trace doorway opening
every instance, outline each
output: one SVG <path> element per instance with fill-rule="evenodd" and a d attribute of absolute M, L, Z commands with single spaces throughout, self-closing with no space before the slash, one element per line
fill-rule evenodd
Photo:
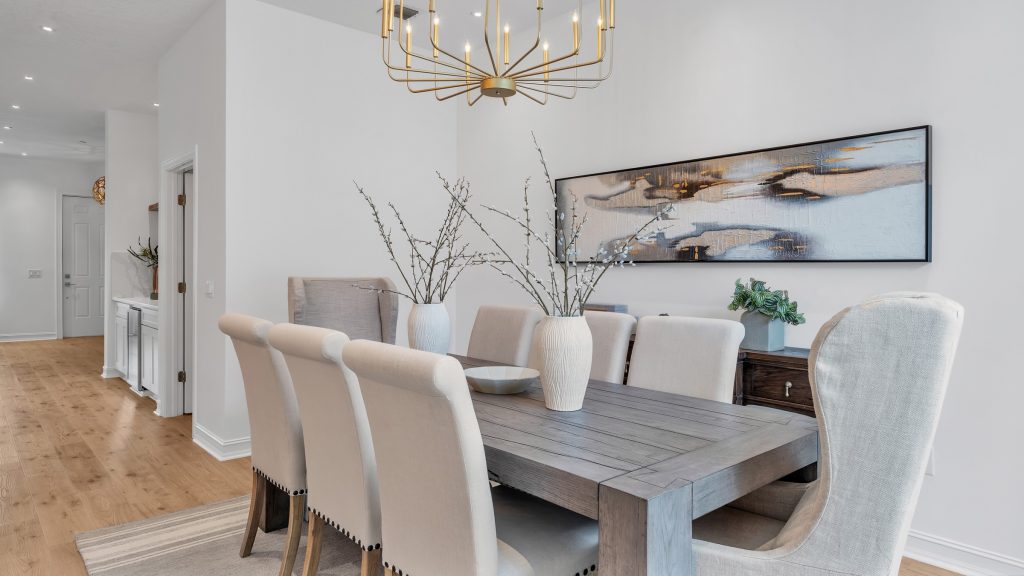
<path fill-rule="evenodd" d="M 60 327 L 58 333 L 61 338 L 103 335 L 106 303 L 104 293 L 104 207 L 96 202 L 91 197 L 62 195 L 60 214 L 60 248 L 61 286 L 59 290 L 61 301 Z"/>

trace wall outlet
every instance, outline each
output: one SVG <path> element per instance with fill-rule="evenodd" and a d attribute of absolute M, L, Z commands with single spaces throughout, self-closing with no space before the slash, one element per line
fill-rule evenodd
<path fill-rule="evenodd" d="M 42 278 L 42 270 L 38 269 L 28 269 L 28 279 L 38 279 Z"/>
<path fill-rule="evenodd" d="M 930 476 L 935 476 L 935 459 L 934 448 L 930 449 L 928 461 L 926 466 L 925 475 Z"/>

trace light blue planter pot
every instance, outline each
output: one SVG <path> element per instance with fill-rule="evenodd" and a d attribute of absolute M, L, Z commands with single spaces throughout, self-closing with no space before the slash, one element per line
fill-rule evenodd
<path fill-rule="evenodd" d="M 745 336 L 741 344 L 741 348 L 763 351 L 778 351 L 785 348 L 785 324 L 782 320 L 776 319 L 772 320 L 767 316 L 758 312 L 744 312 L 740 320 L 745 329 Z"/>

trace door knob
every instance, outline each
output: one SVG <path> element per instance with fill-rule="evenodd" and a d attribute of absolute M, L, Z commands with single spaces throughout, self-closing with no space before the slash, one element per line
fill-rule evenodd
<path fill-rule="evenodd" d="M 74 285 L 71 282 L 67 281 L 65 281 L 64 284 L 65 287 L 69 287 Z"/>

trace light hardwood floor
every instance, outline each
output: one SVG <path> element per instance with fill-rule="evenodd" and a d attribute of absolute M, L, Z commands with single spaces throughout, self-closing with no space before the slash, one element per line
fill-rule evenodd
<path fill-rule="evenodd" d="M 102 366 L 102 338 L 81 338 L 56 341 L 21 343 L 0 343 L 0 575 L 81 575 L 86 573 L 74 544 L 74 533 L 158 515 L 246 494 L 250 488 L 251 470 L 248 459 L 219 463 L 191 441 L 191 418 L 157 418 L 153 401 L 135 396 L 121 379 L 105 380 L 99 377 Z M 907 559 L 900 570 L 901 576 L 949 576 L 955 574 Z"/>

